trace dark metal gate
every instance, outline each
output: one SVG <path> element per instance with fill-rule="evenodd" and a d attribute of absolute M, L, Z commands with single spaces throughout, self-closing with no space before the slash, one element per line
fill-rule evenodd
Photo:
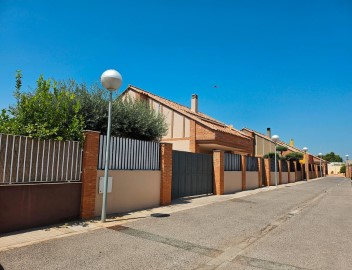
<path fill-rule="evenodd" d="M 175 199 L 187 196 L 198 195 L 213 193 L 213 159 L 212 155 L 206 154 L 201 154 L 178 151 L 173 151 L 172 184 L 172 199 Z"/>

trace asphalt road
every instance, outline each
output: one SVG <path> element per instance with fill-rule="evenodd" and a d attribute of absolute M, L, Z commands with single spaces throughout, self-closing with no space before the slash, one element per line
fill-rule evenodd
<path fill-rule="evenodd" d="M 40 243 L 29 246 L 6 251 L 0 253 L 0 263 L 4 270 L 21 269 L 189 269 L 328 269 L 352 269 L 352 186 L 350 180 L 343 178 L 326 178 L 323 179 L 248 196 L 173 213 L 168 217 L 153 217 L 106 229 L 100 229 L 86 233 Z"/>

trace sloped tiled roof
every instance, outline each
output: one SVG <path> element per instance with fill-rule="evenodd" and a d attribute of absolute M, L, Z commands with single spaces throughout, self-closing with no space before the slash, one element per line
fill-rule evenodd
<path fill-rule="evenodd" d="M 250 141 L 251 137 L 234 128 L 211 117 L 203 113 L 199 112 L 194 112 L 189 108 L 185 106 L 169 100 L 134 86 L 129 85 L 127 89 L 122 93 L 122 95 L 129 90 L 131 90 L 149 97 L 150 98 L 189 118 L 211 129 L 212 130 L 221 132 L 241 137 Z"/>
<path fill-rule="evenodd" d="M 282 141 L 278 141 L 278 145 L 279 144 L 286 147 L 290 150 L 295 152 L 299 152 L 303 154 L 304 154 L 304 151 L 288 144 L 287 143 Z M 250 129 L 245 127 L 245 128 L 242 129 L 247 131 L 255 133 L 256 135 L 266 139 L 267 140 L 272 142 L 273 143 L 275 142 L 273 141 L 265 135 L 259 132 Z M 313 155 L 309 153 L 309 154 L 315 158 L 320 159 L 320 157 Z M 324 160 L 323 158 L 322 160 Z"/>

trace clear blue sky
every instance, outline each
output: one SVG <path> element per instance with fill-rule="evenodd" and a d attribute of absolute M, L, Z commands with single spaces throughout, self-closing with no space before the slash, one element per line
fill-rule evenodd
<path fill-rule="evenodd" d="M 312 154 L 334 151 L 344 157 L 346 153 L 352 155 L 352 126 L 351 122 L 352 90 L 352 2 L 348 0 L 342 1 L 225 1 L 189 0 L 167 1 L 30 1 L 0 0 L 0 107 L 3 108 L 14 102 L 13 95 L 15 71 L 20 68 L 23 72 L 23 89 L 33 88 L 39 75 L 59 79 L 73 79 L 90 84 L 98 81 L 101 74 L 105 69 L 114 68 L 120 71 L 124 78 L 123 89 L 131 84 L 185 105 L 190 105 L 191 93 L 199 94 L 199 110 L 239 129 L 246 127 L 265 133 L 268 126 L 285 141 L 294 138 L 297 147 L 307 146 Z"/>

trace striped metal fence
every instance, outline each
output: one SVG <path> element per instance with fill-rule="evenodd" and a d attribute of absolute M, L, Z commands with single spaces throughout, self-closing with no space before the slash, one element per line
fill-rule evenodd
<path fill-rule="evenodd" d="M 258 158 L 256 157 L 246 156 L 246 171 L 258 171 Z"/>
<path fill-rule="evenodd" d="M 235 154 L 225 153 L 224 156 L 224 170 L 227 171 L 241 171 L 242 169 L 242 164 L 241 155 Z"/>
<path fill-rule="evenodd" d="M 158 142 L 144 141 L 126 138 L 116 137 L 111 136 L 111 140 L 110 145 L 109 169 L 114 170 L 160 170 L 160 145 Z M 105 159 L 107 136 L 102 134 L 100 137 L 99 150 L 98 169 L 102 171 L 105 167 Z"/>
<path fill-rule="evenodd" d="M 52 182 L 75 181 L 81 181 L 82 152 L 79 142 L 73 141 L 66 141 L 44 140 L 22 136 L 14 135 L 0 134 L 0 184 L 32 183 L 39 182 Z"/>

